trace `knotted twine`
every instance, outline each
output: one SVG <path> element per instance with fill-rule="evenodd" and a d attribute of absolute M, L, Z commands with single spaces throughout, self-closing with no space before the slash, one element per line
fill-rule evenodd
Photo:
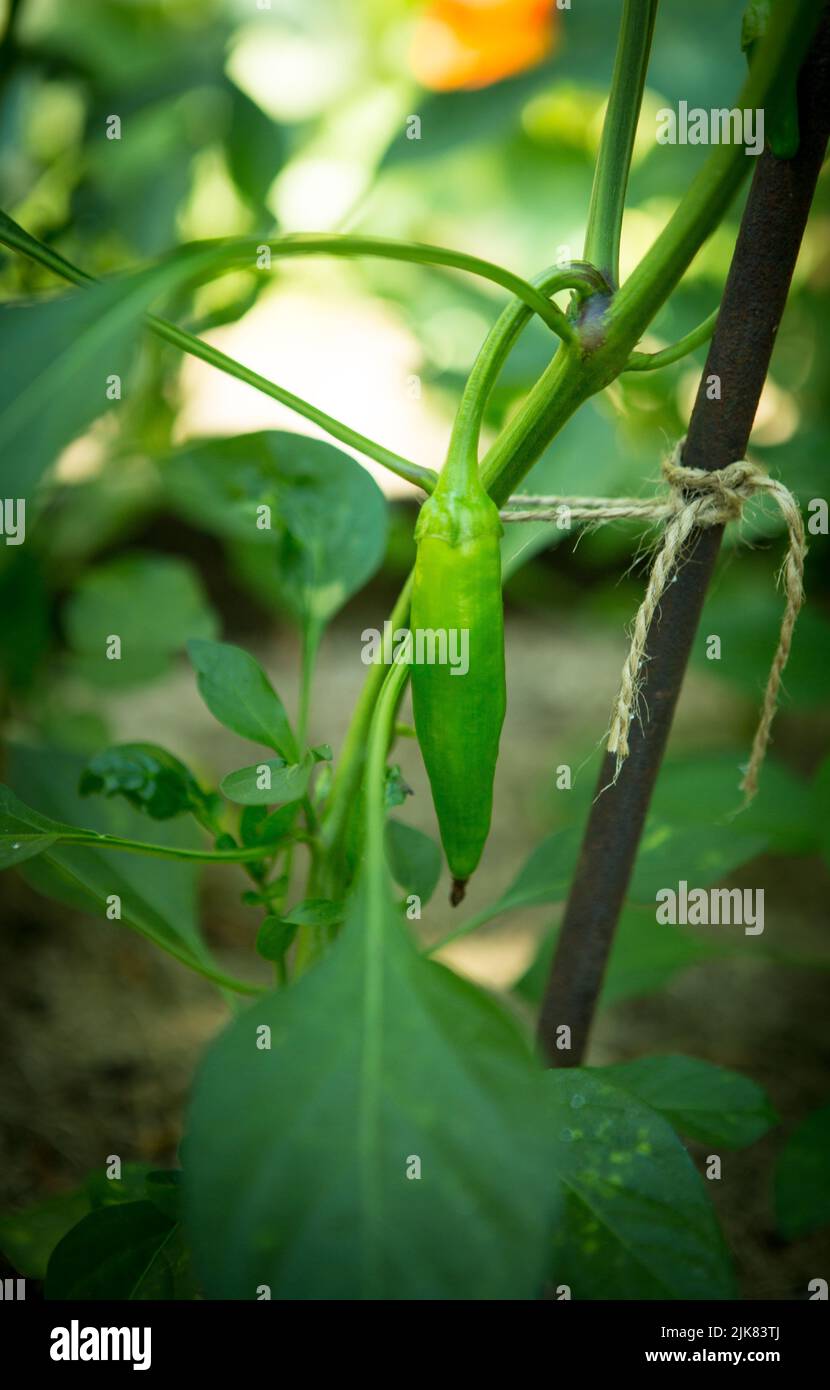
<path fill-rule="evenodd" d="M 803 573 L 807 550 L 802 516 L 794 495 L 780 482 L 770 477 L 763 468 L 745 459 L 713 471 L 689 467 L 682 464 L 683 438 L 662 466 L 663 476 L 670 490 L 667 498 L 602 498 L 516 495 L 499 515 L 504 522 L 562 521 L 564 507 L 572 520 L 598 523 L 627 518 L 666 521 L 661 540 L 654 558 L 645 594 L 631 629 L 629 647 L 613 709 L 607 741 L 607 751 L 616 757 L 615 782 L 629 753 L 629 735 L 632 719 L 639 715 L 648 634 L 665 591 L 681 563 L 691 534 L 695 529 L 724 525 L 741 517 L 745 502 L 760 492 L 772 498 L 782 514 L 789 536 L 787 552 L 778 578 L 786 597 L 777 648 L 772 662 L 750 757 L 741 784 L 746 804 L 755 796 L 778 702 L 782 676 L 789 657 L 796 618 L 804 600 Z"/>

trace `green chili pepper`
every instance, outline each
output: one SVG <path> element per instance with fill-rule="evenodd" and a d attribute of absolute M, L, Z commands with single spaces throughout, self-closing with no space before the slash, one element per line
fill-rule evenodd
<path fill-rule="evenodd" d="M 448 457 L 434 491 L 422 507 L 415 533 L 417 546 L 410 619 L 413 647 L 412 685 L 415 726 L 431 785 L 442 841 L 454 881 L 450 901 L 456 906 L 463 898 L 467 880 L 478 865 L 490 827 L 494 776 L 506 704 L 500 540 L 502 529 L 497 508 L 484 489 L 478 472 L 478 442 L 486 401 L 514 341 L 533 311 L 517 300 L 504 310 L 482 347 L 466 385 L 455 422 Z M 571 287 L 580 301 L 610 288 L 595 267 L 580 262 L 548 269 L 532 282 L 546 296 Z M 453 674 L 453 665 L 418 661 L 430 644 L 419 654 L 418 637 L 467 632 L 467 673 Z"/>
<path fill-rule="evenodd" d="M 413 704 L 416 730 L 428 775 L 448 864 L 454 880 L 451 898 L 454 905 L 462 900 L 466 881 L 478 865 L 490 826 L 495 768 L 506 703 L 500 545 L 502 528 L 497 509 L 479 482 L 476 460 L 452 450 L 436 489 L 422 507 L 416 530 L 417 552 L 411 610 Z M 419 660 L 433 655 L 452 657 L 454 662 Z"/>

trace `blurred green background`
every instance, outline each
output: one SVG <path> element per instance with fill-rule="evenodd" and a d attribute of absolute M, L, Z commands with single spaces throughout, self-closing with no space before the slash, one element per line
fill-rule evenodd
<path fill-rule="evenodd" d="M 498 3 L 486 31 L 465 29 L 464 5 L 407 0 L 180 0 L 6 0 L 0 48 L 0 205 L 25 228 L 95 276 L 124 269 L 197 237 L 358 230 L 463 248 L 529 276 L 561 257 L 579 257 L 620 12 L 619 0 L 573 0 L 572 9 Z M 707 877 L 766 890 L 766 933 L 754 941 L 716 929 L 659 941 L 630 906 L 614 959 L 591 1061 L 612 1061 L 650 1051 L 684 1051 L 745 1070 L 768 1086 L 785 1127 L 730 1162 L 715 1194 L 750 1297 L 786 1297 L 820 1269 L 820 1235 L 785 1244 L 775 1227 L 770 1174 L 786 1133 L 827 1095 L 828 837 L 828 538 L 811 536 L 807 589 L 763 793 L 750 819 L 729 821 L 782 611 L 774 580 L 783 546 L 777 518 L 754 507 L 727 546 L 704 616 L 650 830 L 669 847 L 647 882 Z M 186 440 L 269 429 L 314 431 L 284 407 L 147 336 L 141 343 L 125 399 L 57 458 L 20 547 L 0 546 L 0 697 L 6 743 L 4 777 L 38 810 L 105 827 L 119 811 L 76 801 L 82 758 L 119 739 L 155 739 L 212 780 L 239 762 L 238 749 L 201 707 L 182 649 L 188 637 L 217 635 L 257 652 L 289 706 L 296 707 L 300 642 L 260 551 L 182 499 L 167 459 Z M 129 933 L 42 897 L 7 874 L 1 956 L 7 985 L 2 1204 L 57 1192 L 108 1153 L 165 1163 L 176 1153 L 180 1105 L 196 1056 L 223 1016 L 216 993 Z M 413 266 L 313 259 L 228 275 L 167 305 L 169 315 L 241 361 L 406 456 L 439 468 L 462 381 L 505 296 L 483 281 Z M 542 835 L 583 818 L 644 568 L 631 562 L 643 537 L 625 524 L 572 540 L 547 527 L 513 527 L 506 539 L 509 703 L 491 841 L 470 896 L 475 911 L 501 893 Z M 655 144 L 655 112 L 664 105 L 731 106 L 745 73 L 739 0 L 662 0 L 637 143 L 621 251 L 625 277 L 676 206 L 707 150 Z M 806 504 L 827 494 L 829 182 L 821 180 L 750 448 Z M 641 493 L 658 477 L 660 457 L 685 428 L 702 364 L 701 353 L 659 373 L 628 376 L 579 411 L 531 474 L 532 490 L 601 494 Z M 360 631 L 381 624 L 413 557 L 411 489 L 367 465 L 391 499 L 389 539 L 382 569 L 340 612 L 323 640 L 311 735 L 337 748 L 362 680 Z M 242 879 L 232 871 L 149 882 L 159 869 L 135 862 L 135 883 L 180 914 L 196 916 L 222 963 L 248 970 L 256 919 L 238 902 Z M 510 995 L 513 1008 L 530 1010 L 536 976 L 524 976 L 560 910 L 537 907 L 515 913 L 451 951 L 453 964 Z M 741 205 L 702 250 L 643 345 L 650 351 L 686 333 L 719 302 Z M 488 410 L 488 437 L 496 434 L 550 357 L 548 332 L 534 323 L 512 355 Z M 90 660 L 84 640 L 102 607 L 112 628 L 136 631 L 142 658 L 127 669 Z M 433 835 L 436 827 L 417 749 L 404 742 L 396 753 L 413 794 L 400 814 Z M 0 285 L 5 301 L 53 291 L 54 277 L 19 257 L 2 255 Z M 452 925 L 443 884 L 421 923 L 434 939 Z M 572 791 L 557 789 L 556 770 L 566 763 L 576 775 Z M 706 660 L 705 636 L 721 636 L 721 660 Z M 121 141 L 105 138 L 112 113 L 122 120 Z"/>

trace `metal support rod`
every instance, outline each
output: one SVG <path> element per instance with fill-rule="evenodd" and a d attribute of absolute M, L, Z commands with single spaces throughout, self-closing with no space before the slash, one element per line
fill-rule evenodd
<path fill-rule="evenodd" d="M 649 635 L 642 704 L 649 713 L 641 728 L 635 720 L 630 730 L 630 754 L 613 785 L 614 758 L 605 756 L 597 787 L 605 789 L 592 806 L 545 994 L 538 1029 L 541 1048 L 551 1066 L 568 1067 L 582 1063 L 616 928 L 709 583 L 722 540 L 723 528 L 713 527 L 692 534 L 685 561 L 665 593 Z M 716 329 L 696 397 L 683 455 L 684 465 L 713 471 L 744 457 L 830 132 L 830 8 L 818 28 L 799 79 L 800 149 L 791 161 L 778 160 L 768 151 L 760 156 L 743 215 Z M 562 1025 L 570 1026 L 570 1049 L 557 1048 L 557 1030 Z M 720 399 L 712 399 L 706 384 L 714 375 L 720 379 Z"/>

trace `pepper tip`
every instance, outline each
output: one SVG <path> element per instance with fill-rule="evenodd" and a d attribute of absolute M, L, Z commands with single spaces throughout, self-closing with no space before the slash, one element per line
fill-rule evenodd
<path fill-rule="evenodd" d="M 454 878 L 452 884 L 450 895 L 450 903 L 454 908 L 461 904 L 465 897 L 468 879 L 464 879 Z"/>

